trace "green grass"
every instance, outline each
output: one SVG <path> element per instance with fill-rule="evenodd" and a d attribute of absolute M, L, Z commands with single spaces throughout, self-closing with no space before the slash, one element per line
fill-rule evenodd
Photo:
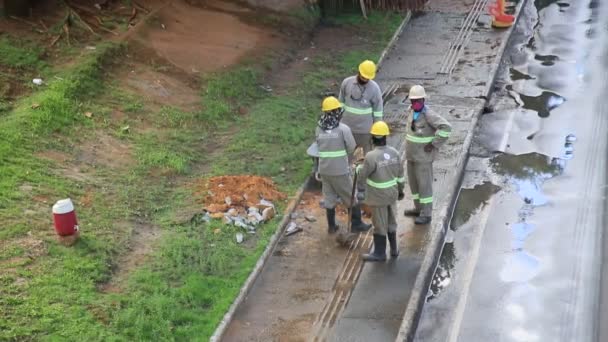
<path fill-rule="evenodd" d="M 366 32 L 373 32 L 378 38 L 363 50 L 343 54 L 327 53 L 312 61 L 317 67 L 302 74 L 298 82 L 278 96 L 261 90 L 263 66 L 250 64 L 204 78 L 200 111 L 189 112 L 166 106 L 155 112 L 148 112 L 143 101 L 134 96 L 118 91 L 103 81 L 102 66 L 106 64 L 115 47 L 91 57 L 61 75 L 61 79 L 16 104 L 0 121 L 0 219 L 3 223 L 0 239 L 10 241 L 27 235 L 33 223 L 23 219 L 23 206 L 33 205 L 35 196 L 79 198 L 93 188 L 92 206 L 77 208 L 83 231 L 82 240 L 71 248 L 62 247 L 50 239 L 45 240 L 46 253 L 38 258 L 13 259 L 18 265 L 4 265 L 2 261 L 27 256 L 27 250 L 14 244 L 0 254 L 0 340 L 85 340 L 89 341 L 207 340 L 231 304 L 276 229 L 279 218 L 259 228 L 255 237 L 245 234 L 248 241 L 240 245 L 235 242 L 235 234 L 239 229 L 218 223 L 186 222 L 177 218 L 180 207 L 192 204 L 193 190 L 188 186 L 176 186 L 176 177 L 196 179 L 195 166 L 206 163 L 211 174 L 231 174 L 250 173 L 272 177 L 284 191 L 292 193 L 310 173 L 310 163 L 304 151 L 311 141 L 323 91 L 331 89 L 333 82 L 353 73 L 361 59 L 376 59 L 398 23 L 397 16 L 389 16 L 386 20 L 362 24 Z M 102 130 L 133 147 L 134 167 L 120 171 L 101 168 L 94 171 L 100 184 L 70 180 L 56 173 L 57 163 L 34 157 L 38 151 L 52 148 L 70 152 L 71 146 L 85 140 L 97 130 Z M 97 286 L 107 281 L 118 255 L 123 251 L 130 232 L 115 222 L 151 222 L 162 229 L 164 236 L 147 262 L 130 274 L 119 293 L 101 293 Z M 103 93 L 110 94 L 112 105 L 128 114 L 122 122 L 108 120 L 111 109 L 93 100 Z M 146 130 L 139 126 L 144 114 L 156 129 Z M 34 185 L 31 193 L 20 191 L 22 184 Z M 49 229 L 49 222 L 34 222 L 34 226 Z M 20 261 L 28 265 L 6 273 L 7 267 L 21 266 Z M 94 111 L 94 119 L 84 118 L 84 111 Z M 41 104 L 37 110 L 31 109 L 31 103 Z M 216 146 L 214 151 L 205 150 L 208 145 Z M 127 125 L 133 128 L 128 131 L 120 130 Z M 158 170 L 167 172 L 154 176 Z"/>
<path fill-rule="evenodd" d="M 201 96 L 202 102 L 202 109 L 198 115 L 198 119 L 211 125 L 221 124 L 234 119 L 239 115 L 239 108 L 248 106 L 254 101 L 262 97 L 263 92 L 258 83 L 260 71 L 250 67 L 239 67 L 228 72 L 213 74 L 204 79 L 204 89 Z"/>
<path fill-rule="evenodd" d="M 23 70 L 29 69 L 30 70 L 39 70 L 45 68 L 47 65 L 41 58 L 44 51 L 41 47 L 27 41 L 10 39 L 6 37 L 0 37 L 0 64 L 11 68 L 15 68 Z"/>

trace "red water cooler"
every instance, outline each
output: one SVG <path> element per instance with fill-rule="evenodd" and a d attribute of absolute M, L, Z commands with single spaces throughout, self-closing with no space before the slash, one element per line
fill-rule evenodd
<path fill-rule="evenodd" d="M 70 199 L 64 199 L 58 201 L 54 204 L 52 209 L 53 213 L 54 222 L 54 226 L 57 234 L 61 236 L 69 236 L 75 234 L 78 230 L 78 225 L 75 211 L 73 203 Z"/>

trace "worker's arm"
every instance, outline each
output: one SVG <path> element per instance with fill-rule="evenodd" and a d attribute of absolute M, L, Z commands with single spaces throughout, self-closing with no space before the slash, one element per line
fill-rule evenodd
<path fill-rule="evenodd" d="M 317 181 L 321 181 L 320 175 L 319 172 L 319 159 L 320 158 L 317 157 L 313 158 L 313 170 L 314 176 Z M 318 137 L 319 132 L 319 128 L 317 127 L 315 130 L 315 141 L 317 145 L 319 144 Z"/>
<path fill-rule="evenodd" d="M 404 164 L 400 157 L 399 160 L 399 167 L 397 181 L 399 196 L 402 197 L 405 187 L 405 175 Z"/>
<path fill-rule="evenodd" d="M 427 110 L 425 114 L 428 123 L 436 130 L 434 139 L 432 145 L 437 148 L 444 144 L 448 139 L 451 133 L 451 126 L 448 121 L 441 116 L 435 112 L 431 110 Z"/>
<path fill-rule="evenodd" d="M 339 102 L 344 106 L 345 100 L 346 93 L 345 95 L 346 89 L 346 78 L 342 83 L 340 89 L 340 91 L 338 97 Z"/>
<path fill-rule="evenodd" d="M 361 189 L 365 188 L 366 181 L 369 176 L 374 172 L 376 168 L 372 158 L 371 154 L 368 153 L 365 158 L 363 164 L 357 166 L 356 170 L 358 174 L 357 183 L 357 188 Z"/>
<path fill-rule="evenodd" d="M 346 150 L 349 156 L 353 155 L 356 148 L 356 143 L 354 137 L 350 128 L 346 125 L 340 125 L 343 129 L 343 133 Z"/>
<path fill-rule="evenodd" d="M 375 89 L 373 98 L 371 100 L 372 107 L 373 113 L 372 112 L 374 122 L 383 120 L 383 105 L 382 92 L 380 88 L 376 83 L 375 85 Z"/>

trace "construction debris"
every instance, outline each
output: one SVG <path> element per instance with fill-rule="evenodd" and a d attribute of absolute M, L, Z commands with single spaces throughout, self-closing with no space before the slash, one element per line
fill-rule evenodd
<path fill-rule="evenodd" d="M 311 222 L 315 222 L 317 221 L 316 217 L 315 217 L 311 215 L 307 215 L 306 217 L 305 215 L 305 218 L 307 221 L 313 223 Z"/>
<path fill-rule="evenodd" d="M 285 195 L 278 191 L 271 180 L 263 177 L 253 176 L 222 176 L 211 178 L 195 184 L 196 194 L 200 195 L 205 211 L 211 219 L 221 219 L 224 224 L 239 227 L 251 234 L 255 233 L 256 227 L 274 218 L 276 214 L 275 206 L 272 201 L 284 199 Z"/>
<path fill-rule="evenodd" d="M 290 236 L 297 233 L 302 231 L 303 229 L 297 225 L 298 224 L 293 221 L 291 221 L 287 227 L 286 230 L 286 236 Z"/>

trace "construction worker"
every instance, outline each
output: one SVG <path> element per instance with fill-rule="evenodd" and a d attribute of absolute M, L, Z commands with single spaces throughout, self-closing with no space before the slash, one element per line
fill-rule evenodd
<path fill-rule="evenodd" d="M 357 167 L 359 185 L 366 187 L 364 203 L 370 207 L 372 212 L 372 224 L 374 228 L 373 238 L 374 242 L 374 253 L 361 255 L 364 261 L 386 261 L 386 244 L 387 236 L 390 246 L 390 253 L 392 257 L 397 257 L 399 253 L 397 245 L 396 233 L 397 225 L 395 215 L 397 207 L 395 202 L 404 198 L 404 189 L 405 183 L 403 163 L 397 150 L 387 144 L 387 138 L 390 133 L 388 125 L 381 120 L 373 124 L 370 131 L 374 148 L 365 157 L 365 162 Z"/>
<path fill-rule="evenodd" d="M 424 87 L 416 85 L 409 90 L 409 97 L 411 104 L 407 121 L 406 132 L 406 146 L 407 174 L 414 203 L 414 209 L 404 211 L 405 216 L 414 216 L 416 224 L 430 224 L 432 215 L 433 193 L 432 189 L 433 177 L 433 162 L 439 147 L 446 142 L 451 133 L 451 126 L 448 121 L 432 110 L 425 103 L 426 94 Z"/>
<path fill-rule="evenodd" d="M 365 60 L 358 66 L 359 74 L 347 78 L 342 82 L 339 95 L 339 100 L 343 104 L 345 112 L 344 113 L 343 123 L 350 127 L 358 147 L 362 147 L 365 155 L 371 150 L 371 138 L 369 134 L 372 124 L 383 119 L 383 104 L 382 93 L 377 83 L 373 80 L 376 75 L 376 65 L 371 60 Z"/>
<path fill-rule="evenodd" d="M 352 222 L 350 229 L 353 233 L 366 231 L 372 226 L 362 221 L 360 205 L 356 203 L 351 203 L 351 198 L 353 183 L 349 161 L 349 157 L 355 150 L 356 144 L 350 129 L 347 125 L 340 123 L 344 111 L 338 99 L 332 96 L 324 99 L 322 103 L 322 109 L 323 113 L 320 118 L 316 130 L 316 138 L 319 160 L 317 178 L 321 179 L 328 226 L 328 233 L 332 234 L 339 230 L 335 219 L 336 213 L 335 209 L 339 199 L 347 206 L 352 206 L 351 214 Z"/>

